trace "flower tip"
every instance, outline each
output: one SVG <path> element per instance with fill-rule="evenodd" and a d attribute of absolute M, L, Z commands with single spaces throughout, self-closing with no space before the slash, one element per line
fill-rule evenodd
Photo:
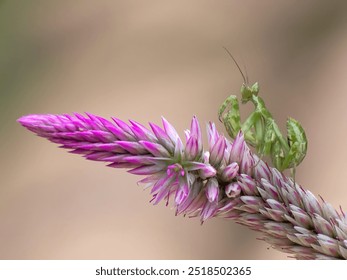
<path fill-rule="evenodd" d="M 161 118 L 163 123 L 168 122 L 164 116 L 161 116 Z"/>
<path fill-rule="evenodd" d="M 35 117 L 38 115 L 26 115 L 24 116 L 23 116 L 17 119 L 17 122 L 21 124 L 22 126 L 26 127 L 30 127 L 35 121 Z"/>
<path fill-rule="evenodd" d="M 244 137 L 244 135 L 241 129 L 240 129 L 235 138 L 236 139 L 243 139 Z"/>
<path fill-rule="evenodd" d="M 199 122 L 197 116 L 195 115 L 193 115 L 192 120 L 192 127 L 193 125 L 197 127 L 199 126 Z"/>
<path fill-rule="evenodd" d="M 90 118 L 96 117 L 95 116 L 95 115 L 91 113 L 85 112 L 83 113 Z"/>
<path fill-rule="evenodd" d="M 25 122 L 26 124 L 27 116 L 23 116 L 19 118 L 16 120 L 16 121 L 23 125 Z"/>

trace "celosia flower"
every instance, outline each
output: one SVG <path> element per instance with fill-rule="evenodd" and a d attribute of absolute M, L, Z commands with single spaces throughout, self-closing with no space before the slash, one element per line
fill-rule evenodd
<path fill-rule="evenodd" d="M 240 132 L 232 143 L 218 132 L 212 122 L 207 125 L 208 143 L 208 150 L 203 149 L 201 130 L 197 118 L 193 117 L 190 130 L 185 131 L 186 141 L 185 146 L 172 125 L 163 118 L 163 128 L 150 123 L 151 130 L 134 121 L 128 124 L 114 117 L 112 122 L 100 117 L 90 114 L 85 117 L 79 114 L 73 115 L 31 115 L 22 117 L 18 121 L 28 129 L 43 137 L 91 160 L 107 162 L 110 167 L 129 169 L 129 173 L 146 176 L 138 182 L 151 190 L 152 201 L 155 205 L 164 200 L 168 205 L 171 201 L 175 206 L 177 215 L 200 216 L 201 222 L 213 217 L 229 218 L 252 229 L 263 233 L 263 239 L 277 249 L 291 254 L 298 259 L 347 259 L 347 217 L 343 211 L 338 212 L 329 204 L 323 200 L 319 201 L 314 195 L 297 184 L 274 168 L 271 168 L 250 151 Z"/>

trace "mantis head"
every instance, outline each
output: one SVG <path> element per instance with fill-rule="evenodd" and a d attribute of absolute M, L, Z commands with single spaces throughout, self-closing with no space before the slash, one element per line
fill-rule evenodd
<path fill-rule="evenodd" d="M 241 101 L 242 103 L 246 103 L 251 100 L 253 96 L 257 96 L 259 91 L 259 86 L 258 81 L 251 86 L 249 86 L 244 83 L 241 88 L 241 92 L 242 96 Z"/>

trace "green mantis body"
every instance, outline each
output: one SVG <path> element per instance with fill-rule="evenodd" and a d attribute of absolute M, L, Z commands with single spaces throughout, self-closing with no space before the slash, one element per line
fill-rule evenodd
<path fill-rule="evenodd" d="M 292 118 L 288 118 L 287 123 L 287 138 L 283 136 L 279 128 L 265 104 L 262 98 L 258 96 L 259 90 L 259 84 L 255 82 L 252 86 L 248 86 L 245 77 L 244 82 L 241 88 L 241 92 L 242 96 L 241 101 L 243 103 L 252 102 L 254 106 L 254 110 L 245 121 L 243 124 L 241 121 L 239 107 L 239 102 L 236 96 L 232 95 L 227 98 L 219 109 L 219 118 L 223 123 L 230 137 L 235 138 L 240 129 L 244 135 L 246 143 L 255 148 L 261 157 L 266 156 L 270 156 L 274 167 L 281 171 L 291 168 L 294 176 L 296 167 L 300 164 L 306 155 L 307 149 L 307 138 L 304 130 L 299 122 Z M 243 73 L 233 57 L 231 56 L 234 61 L 244 77 Z"/>

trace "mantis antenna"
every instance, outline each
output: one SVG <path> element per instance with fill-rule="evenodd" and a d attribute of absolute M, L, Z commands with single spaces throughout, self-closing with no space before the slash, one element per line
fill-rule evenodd
<path fill-rule="evenodd" d="M 237 67 L 242 76 L 242 77 L 244 81 L 245 85 L 248 85 L 248 77 L 247 75 L 245 76 L 242 70 L 241 69 L 241 68 L 236 60 L 230 52 L 226 47 L 223 47 L 224 49 L 233 61 Z"/>

